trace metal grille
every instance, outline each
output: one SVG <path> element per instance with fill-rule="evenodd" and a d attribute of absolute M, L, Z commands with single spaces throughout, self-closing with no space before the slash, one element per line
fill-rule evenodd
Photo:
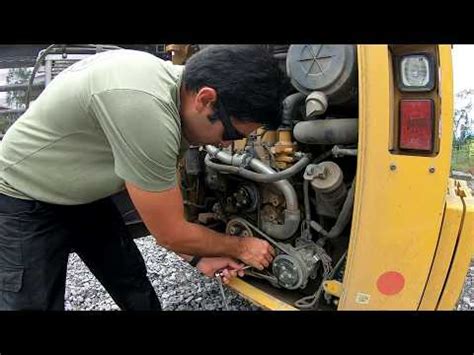
<path fill-rule="evenodd" d="M 52 61 L 51 70 L 51 76 L 53 79 L 61 72 L 73 64 L 79 61 L 80 60 L 54 60 L 56 61 Z"/>
<path fill-rule="evenodd" d="M 45 87 L 60 73 L 75 63 L 90 56 L 95 53 L 90 54 L 53 54 L 45 56 L 45 64 L 44 68 L 45 74 Z"/>

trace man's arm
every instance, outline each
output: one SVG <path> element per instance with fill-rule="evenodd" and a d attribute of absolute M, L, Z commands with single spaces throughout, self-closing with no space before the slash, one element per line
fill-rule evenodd
<path fill-rule="evenodd" d="M 178 253 L 205 256 L 220 256 L 237 258 L 246 263 L 259 268 L 268 265 L 273 251 L 269 244 L 261 240 L 253 238 L 240 239 L 236 237 L 225 236 L 201 226 L 189 223 L 185 220 L 183 203 L 179 186 L 169 190 L 176 182 L 176 157 L 179 152 L 179 144 L 181 140 L 181 134 L 174 117 L 170 113 L 169 103 L 146 92 L 130 89 L 111 89 L 92 94 L 89 107 L 110 144 L 114 159 L 114 172 L 125 181 L 131 198 L 142 219 L 158 243 Z M 137 75 L 143 74 L 143 70 L 137 70 Z"/>
<path fill-rule="evenodd" d="M 266 241 L 251 237 L 235 237 L 219 233 L 200 225 L 191 223 L 185 220 L 183 203 L 180 188 L 176 187 L 162 192 L 153 192 L 145 191 L 127 181 L 126 186 L 132 201 L 148 229 L 160 245 L 177 253 L 204 256 L 223 256 L 238 259 L 245 263 L 260 269 L 268 267 L 274 255 L 274 250 Z"/>

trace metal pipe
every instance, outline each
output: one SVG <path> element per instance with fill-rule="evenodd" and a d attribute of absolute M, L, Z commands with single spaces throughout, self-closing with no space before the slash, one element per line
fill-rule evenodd
<path fill-rule="evenodd" d="M 49 52 L 51 54 L 58 54 L 62 55 L 64 52 L 66 55 L 73 54 L 89 54 L 93 55 L 104 51 L 113 50 L 123 49 L 125 48 L 113 45 L 89 44 L 67 44 L 56 47 Z"/>
<path fill-rule="evenodd" d="M 255 182 L 264 183 L 273 183 L 282 180 L 288 179 L 296 174 L 301 171 L 304 167 L 308 165 L 310 161 L 310 156 L 304 156 L 298 163 L 291 167 L 283 171 L 273 174 L 268 174 L 256 173 L 244 168 L 240 167 L 236 167 L 232 166 L 233 169 L 228 169 L 231 167 L 222 164 L 218 164 L 214 163 L 210 159 L 205 159 L 205 163 L 212 168 L 230 173 L 237 174 L 247 179 L 251 180 Z"/>
<path fill-rule="evenodd" d="M 293 130 L 293 134 L 296 140 L 302 143 L 309 144 L 325 144 L 329 145 L 340 144 L 353 144 L 357 142 L 358 136 L 358 118 L 342 118 L 340 119 L 330 119 L 306 121 L 302 121 L 296 124 Z"/>
<path fill-rule="evenodd" d="M 214 169 L 224 171 L 228 173 L 238 174 L 239 175 L 250 180 L 261 183 L 273 183 L 281 180 L 285 180 L 295 175 L 308 165 L 311 159 L 311 154 L 305 154 L 296 164 L 291 167 L 280 172 L 271 174 L 267 173 L 256 173 L 242 167 L 231 169 L 227 166 L 214 163 L 206 156 L 205 163 Z M 232 156 L 231 155 L 220 151 L 218 152 L 212 149 L 210 154 L 227 164 L 239 166 L 243 163 L 245 156 L 243 155 L 236 154 Z M 268 166 L 262 163 L 264 167 Z"/>
<path fill-rule="evenodd" d="M 5 92 L 22 91 L 26 91 L 28 88 L 28 84 L 11 84 L 7 85 L 0 85 L 0 92 Z M 43 88 L 44 86 L 44 82 L 40 83 L 34 83 L 32 87 L 35 88 Z"/>
<path fill-rule="evenodd" d="M 213 146 L 206 145 L 206 149 L 210 155 L 215 157 L 225 163 L 234 165 L 234 167 L 239 166 L 237 169 L 229 169 L 229 167 L 214 163 L 210 165 L 218 170 L 221 169 L 226 172 L 240 175 L 240 172 L 245 168 L 239 167 L 243 162 L 244 156 L 239 154 L 231 155 Z M 295 190 L 289 182 L 285 180 L 282 180 L 272 183 L 284 194 L 287 205 L 287 209 L 292 210 L 298 210 L 298 202 Z M 252 169 L 261 173 L 270 175 L 277 174 L 272 168 L 255 158 L 251 158 L 248 163 Z M 210 160 L 207 158 L 208 164 Z"/>
<path fill-rule="evenodd" d="M 306 154 L 295 164 L 289 168 L 277 173 L 271 174 L 262 174 L 254 173 L 248 170 L 244 169 L 241 173 L 242 176 L 254 181 L 258 182 L 267 183 L 271 183 L 276 182 L 280 180 L 285 180 L 290 178 L 299 172 L 309 164 L 312 155 Z"/>
<path fill-rule="evenodd" d="M 298 201 L 296 193 L 292 185 L 286 180 L 280 180 L 272 183 L 274 186 L 280 190 L 284 197 L 286 202 L 286 208 L 284 212 L 285 220 L 284 225 L 277 225 L 270 222 L 266 222 L 262 223 L 262 229 L 267 233 L 273 237 L 280 240 L 284 240 L 289 238 L 298 230 L 301 217 L 298 207 Z M 205 160 L 207 165 L 219 171 L 240 175 L 243 168 L 239 166 L 244 162 L 245 156 L 236 154 L 231 155 L 211 145 L 206 145 L 206 149 L 209 154 Z M 255 158 L 251 158 L 248 163 L 252 169 L 262 174 L 272 175 L 277 174 L 272 168 Z M 215 157 L 225 163 L 227 162 L 235 166 L 230 167 L 220 164 L 216 164 L 210 161 L 209 155 Z"/>
<path fill-rule="evenodd" d="M 206 166 L 207 166 L 222 173 L 227 173 L 232 174 L 239 175 L 239 173 L 242 169 L 238 167 L 228 165 L 220 164 L 212 162 L 209 154 L 207 154 L 204 161 Z"/>
<path fill-rule="evenodd" d="M 287 210 L 295 211 L 298 210 L 298 202 L 296 193 L 292 185 L 286 180 L 282 180 L 272 183 L 282 192 L 285 197 Z M 265 164 L 256 158 L 251 159 L 249 164 L 251 168 L 262 173 L 271 174 L 276 174 L 275 170 Z"/>
<path fill-rule="evenodd" d="M 25 99 L 25 103 L 26 109 L 28 109 L 30 104 L 30 98 L 32 86 L 37 72 L 42 62 L 48 53 L 57 46 L 59 45 L 57 44 L 53 44 L 49 46 L 44 50 L 40 52 L 35 64 L 29 79 L 28 88 L 26 91 Z"/>
<path fill-rule="evenodd" d="M 231 155 L 225 152 L 214 146 L 210 145 L 206 145 L 205 148 L 206 150 L 211 156 L 216 158 L 222 162 L 229 165 L 238 166 L 242 166 L 243 162 L 244 155 L 238 154 Z"/>
<path fill-rule="evenodd" d="M 332 148 L 332 153 L 334 157 L 347 156 L 357 156 L 357 149 L 351 149 L 341 148 L 337 145 Z"/>

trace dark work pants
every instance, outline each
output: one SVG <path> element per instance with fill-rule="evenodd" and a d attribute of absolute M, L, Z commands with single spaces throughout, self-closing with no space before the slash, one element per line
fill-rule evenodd
<path fill-rule="evenodd" d="M 73 206 L 54 205 L 37 201 L 22 200 L 0 194 L 0 310 L 64 310 L 64 301 L 65 285 L 68 256 L 71 251 L 76 252 L 109 293 L 121 310 L 161 310 L 161 306 L 154 290 L 146 275 L 146 267 L 140 252 L 131 238 L 118 210 L 110 198 L 83 205 Z"/>

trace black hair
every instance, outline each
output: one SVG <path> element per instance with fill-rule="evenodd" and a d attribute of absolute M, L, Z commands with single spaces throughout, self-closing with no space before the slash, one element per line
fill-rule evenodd
<path fill-rule="evenodd" d="M 187 62 L 183 74 L 182 81 L 186 90 L 196 92 L 206 86 L 216 90 L 218 102 L 223 105 L 228 114 L 242 121 L 263 123 L 267 128 L 276 129 L 281 123 L 282 102 L 290 88 L 289 80 L 285 73 L 280 69 L 277 62 L 267 50 L 261 45 L 209 45 L 192 56 Z M 214 105 L 216 112 L 210 120 L 215 120 L 220 113 L 218 109 L 219 105 Z"/>

